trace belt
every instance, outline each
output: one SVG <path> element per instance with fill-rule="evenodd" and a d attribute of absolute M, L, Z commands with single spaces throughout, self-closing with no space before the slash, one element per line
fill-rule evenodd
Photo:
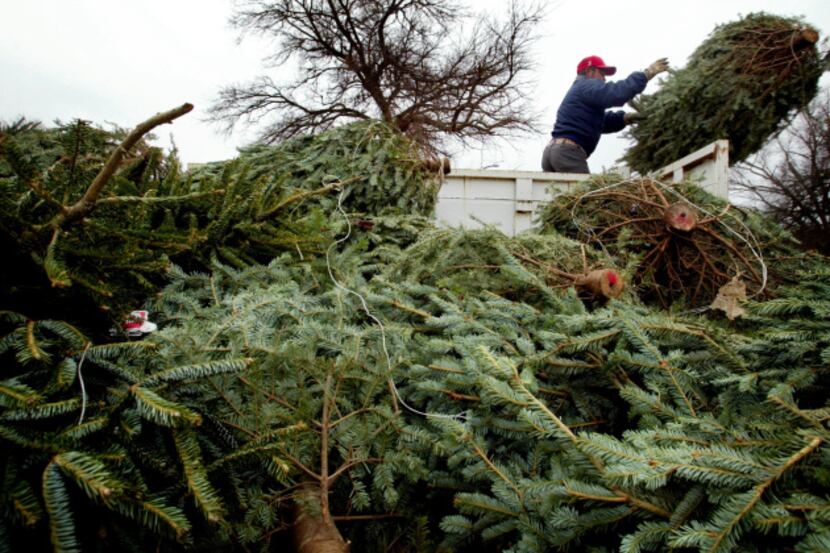
<path fill-rule="evenodd" d="M 551 138 L 551 144 L 566 144 L 575 146 L 581 149 L 583 148 L 576 142 L 568 138 L 563 137 Z"/>

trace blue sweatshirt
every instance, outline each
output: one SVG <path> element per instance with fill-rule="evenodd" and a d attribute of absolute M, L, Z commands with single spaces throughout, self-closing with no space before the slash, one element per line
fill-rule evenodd
<path fill-rule="evenodd" d="M 620 107 L 645 89 L 648 80 L 643 72 L 635 71 L 624 80 L 612 82 L 606 82 L 600 79 L 577 78 L 567 93 L 558 110 L 552 136 L 556 138 L 562 137 L 571 139 L 581 146 L 589 157 L 595 149 L 602 133 L 618 132 L 624 128 L 624 111 L 605 111 L 610 107 Z"/>

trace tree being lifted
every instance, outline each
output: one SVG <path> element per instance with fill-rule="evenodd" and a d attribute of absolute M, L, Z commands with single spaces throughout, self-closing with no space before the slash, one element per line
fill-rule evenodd
<path fill-rule="evenodd" d="M 525 101 L 523 74 L 530 68 L 529 50 L 533 27 L 541 11 L 512 2 L 505 23 L 480 17 L 466 34 L 462 26 L 470 17 L 457 3 L 432 0 L 359 0 L 333 2 L 318 0 L 249 0 L 242 2 L 232 22 L 239 29 L 276 39 L 279 49 L 266 60 L 271 68 L 282 68 L 290 59 L 300 61 L 299 77 L 291 83 L 279 83 L 264 75 L 248 85 L 226 87 L 212 109 L 212 119 L 226 123 L 230 130 L 238 121 L 256 122 L 264 115 L 278 115 L 262 127 L 261 140 L 271 143 L 300 135 L 325 130 L 340 122 L 377 118 L 411 137 L 430 150 L 439 147 L 446 134 L 463 139 L 483 139 L 511 131 L 531 130 L 532 112 Z"/>
<path fill-rule="evenodd" d="M 761 148 L 768 138 L 777 131 L 792 112 L 805 106 L 816 95 L 818 79 L 827 68 L 827 55 L 817 49 L 818 32 L 799 19 L 755 13 L 734 22 L 719 26 L 692 54 L 686 67 L 670 74 L 657 93 L 641 97 L 636 106 L 645 117 L 629 132 L 636 142 L 624 155 L 624 160 L 633 168 L 643 173 L 656 169 L 684 156 L 717 139 L 726 138 L 730 139 L 730 162 L 740 161 Z"/>

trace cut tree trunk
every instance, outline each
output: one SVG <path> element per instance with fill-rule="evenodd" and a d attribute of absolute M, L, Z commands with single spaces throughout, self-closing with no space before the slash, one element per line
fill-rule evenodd
<path fill-rule="evenodd" d="M 624 289 L 624 283 L 623 279 L 617 272 L 610 269 L 599 269 L 591 271 L 587 275 L 582 275 L 575 280 L 575 286 L 588 291 L 596 298 L 603 298 L 610 299 L 619 297 Z"/>
<path fill-rule="evenodd" d="M 684 202 L 678 202 L 669 206 L 664 212 L 663 219 L 667 226 L 676 230 L 687 232 L 695 228 L 699 219 L 697 211 L 694 207 Z"/>
<path fill-rule="evenodd" d="M 295 506 L 293 535 L 296 553 L 349 553 L 349 547 L 340 533 L 330 515 L 323 507 L 323 503 L 320 496 L 321 492 L 319 486 L 309 483 L 303 485 L 295 494 Z"/>

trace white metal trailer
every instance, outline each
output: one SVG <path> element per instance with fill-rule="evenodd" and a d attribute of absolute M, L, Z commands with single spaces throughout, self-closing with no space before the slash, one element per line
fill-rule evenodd
<path fill-rule="evenodd" d="M 514 235 L 531 227 L 538 207 L 549 201 L 559 191 L 565 191 L 589 175 L 577 174 L 518 171 L 457 169 L 448 174 L 438 196 L 435 218 L 438 224 L 453 227 L 478 228 L 484 224 L 494 225 L 507 235 Z M 655 172 L 654 176 L 661 179 L 671 177 L 673 182 L 679 182 L 688 177 L 697 180 L 702 187 L 717 196 L 728 199 L 728 140 L 718 140 Z"/>

